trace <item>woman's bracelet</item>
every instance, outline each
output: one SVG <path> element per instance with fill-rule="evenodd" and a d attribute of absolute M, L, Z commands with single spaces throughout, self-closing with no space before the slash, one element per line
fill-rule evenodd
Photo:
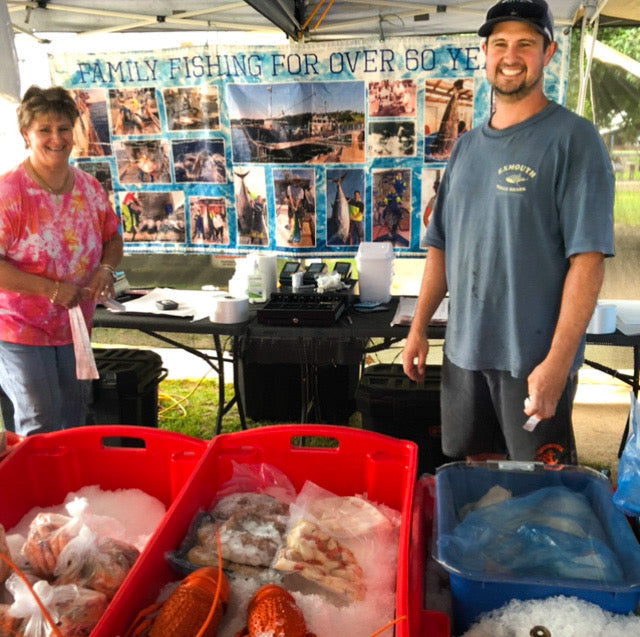
<path fill-rule="evenodd" d="M 60 284 L 58 280 L 56 280 L 54 290 L 52 294 L 49 298 L 50 304 L 54 305 L 56 301 L 58 295 Z"/>
<path fill-rule="evenodd" d="M 110 265 L 106 263 L 100 263 L 100 268 L 104 269 L 109 272 L 109 273 L 114 281 L 116 277 L 116 272 L 114 268 Z"/>

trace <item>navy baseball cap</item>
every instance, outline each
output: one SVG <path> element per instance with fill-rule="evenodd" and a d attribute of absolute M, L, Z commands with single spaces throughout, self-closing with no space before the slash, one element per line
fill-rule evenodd
<path fill-rule="evenodd" d="M 521 21 L 529 24 L 544 36 L 553 42 L 553 17 L 547 3 L 543 0 L 500 0 L 488 10 L 485 22 L 478 30 L 478 35 L 485 37 L 489 36 L 496 24 L 506 21 Z"/>

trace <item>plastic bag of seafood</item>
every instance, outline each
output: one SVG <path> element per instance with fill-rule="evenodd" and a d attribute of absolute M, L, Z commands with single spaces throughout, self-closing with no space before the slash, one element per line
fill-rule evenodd
<path fill-rule="evenodd" d="M 144 427 L 118 425 L 83 427 L 25 438 L 0 464 L 0 482 L 11 487 L 0 490 L 0 525 L 9 530 L 22 524 L 32 510 L 59 507 L 70 494 L 93 488 L 116 493 L 136 489 L 161 503 L 165 510 L 170 507 L 206 449 L 206 442 L 183 435 Z M 75 622 L 67 634 L 104 635 L 99 625 L 111 606 L 106 606 L 129 575 L 131 566 L 138 557 L 138 550 L 116 539 L 94 536 L 82 523 L 81 513 L 65 515 L 55 512 L 37 514 L 29 532 L 34 532 L 24 554 L 25 563 L 17 566 L 38 571 L 39 589 L 59 614 L 59 625 Z M 16 588 L 24 601 L 20 606 L 25 618 L 31 617 L 29 608 L 34 596 Z M 82 606 L 87 624 L 77 633 L 78 603 Z M 47 587 L 56 580 L 59 586 Z M 87 626 L 97 623 L 92 631 Z M 92 522 L 100 521 L 95 515 Z"/>
<path fill-rule="evenodd" d="M 533 463 L 504 462 L 452 463 L 439 467 L 435 475 L 437 534 L 435 557 L 448 573 L 452 595 L 455 635 L 465 632 L 480 613 L 497 608 L 512 599 L 527 600 L 559 595 L 572 596 L 593 603 L 608 611 L 623 614 L 634 612 L 640 601 L 640 547 L 626 518 L 613 504 L 611 484 L 603 475 L 586 467 L 568 466 L 560 467 Z"/>
<path fill-rule="evenodd" d="M 272 508 L 274 537 L 280 536 L 280 547 L 264 558 L 280 576 L 279 582 L 256 583 L 251 577 L 224 570 L 232 585 L 227 612 L 216 633 L 220 637 L 227 634 L 226 618 L 239 610 L 233 607 L 244 593 L 248 593 L 247 624 L 238 634 L 252 637 L 257 634 L 279 634 L 274 623 L 269 629 L 258 620 L 268 616 L 277 623 L 279 608 L 290 618 L 299 616 L 293 604 L 303 611 L 304 624 L 297 621 L 296 635 L 350 634 L 354 637 L 366 637 L 375 632 L 362 612 L 378 593 L 367 569 L 361 569 L 365 576 L 361 578 L 353 560 L 358 554 L 352 537 L 342 529 L 336 512 L 339 508 L 352 517 L 357 533 L 372 538 L 391 530 L 395 536 L 394 571 L 390 586 L 390 621 L 395 623 L 382 634 L 406 637 L 410 634 L 408 616 L 408 552 L 411 509 L 416 473 L 417 451 L 415 443 L 375 433 L 337 426 L 280 425 L 222 435 L 214 438 L 181 494 L 168 512 L 146 551 L 139 559 L 116 597 L 103 625 L 104 635 L 125 635 L 141 611 L 158 601 L 163 591 L 181 579 L 166 556 L 185 548 L 183 539 L 194 532 L 194 525 L 210 527 L 211 518 L 232 521 L 219 531 L 219 535 L 238 527 L 249 528 L 255 523 L 244 510 L 236 516 L 231 510 L 216 510 L 216 505 L 238 504 L 219 497 L 219 493 L 241 466 L 272 467 L 286 475 L 291 485 L 292 493 L 280 482 L 275 500 L 289 500 L 288 519 L 283 528 L 279 518 L 284 512 L 277 507 Z M 331 600 L 319 591 L 289 590 L 286 578 L 289 568 L 309 575 L 308 584 L 330 584 L 341 601 Z M 320 556 L 335 567 L 330 576 L 317 581 L 314 567 Z M 328 622 L 335 619 L 333 630 L 318 629 L 316 621 Z M 305 610 L 311 596 L 318 604 L 312 612 Z M 389 558 L 378 551 L 379 566 Z M 376 559 L 371 559 L 366 568 L 376 567 Z M 204 542 L 215 541 L 215 531 Z M 303 508 L 306 514 L 302 517 L 295 508 Z M 375 555 L 375 541 L 368 546 Z M 243 584 L 250 590 L 239 592 Z M 374 590 L 368 600 L 366 590 Z M 313 489 L 313 497 L 304 499 Z"/>

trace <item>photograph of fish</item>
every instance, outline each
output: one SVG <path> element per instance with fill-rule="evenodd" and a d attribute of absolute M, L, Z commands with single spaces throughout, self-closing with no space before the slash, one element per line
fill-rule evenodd
<path fill-rule="evenodd" d="M 91 89 L 87 90 L 71 90 L 70 92 L 79 110 L 79 116 L 75 124 L 73 134 L 74 145 L 73 156 L 79 158 L 83 157 L 106 156 L 111 155 L 111 150 L 109 126 L 107 107 L 107 92 L 103 89 Z"/>
<path fill-rule="evenodd" d="M 187 140 L 175 140 L 171 142 L 175 181 L 180 183 L 189 182 L 220 183 L 227 183 L 227 174 L 225 162 L 225 156 L 224 141 L 220 139 L 204 139 L 196 140 L 191 139 Z"/>
<path fill-rule="evenodd" d="M 388 121 L 379 121 L 369 122 L 367 155 L 370 157 L 400 157 L 415 156 L 416 150 L 416 126 L 414 121 L 410 120 L 390 120 Z"/>
<path fill-rule="evenodd" d="M 267 245 L 269 241 L 267 214 L 265 171 L 263 167 L 248 167 L 236 166 L 233 172 L 235 208 L 237 224 L 237 236 L 236 240 L 239 245 Z"/>
<path fill-rule="evenodd" d="M 423 169 L 421 173 L 421 209 L 422 211 L 420 229 L 420 247 L 426 247 L 425 238 L 426 230 L 431 214 L 444 169 Z"/>
<path fill-rule="evenodd" d="M 346 245 L 352 246 L 359 245 L 364 239 L 365 206 L 364 197 L 364 171 L 360 169 L 326 169 L 326 200 L 327 204 L 326 219 L 326 243 L 331 246 Z"/>
<path fill-rule="evenodd" d="M 109 89 L 110 115 L 112 134 L 117 136 L 132 135 L 155 135 L 161 132 L 156 93 L 155 88 L 138 88 L 134 89 Z"/>
<path fill-rule="evenodd" d="M 372 170 L 372 241 L 389 241 L 400 248 L 409 246 L 411 230 L 411 171 L 407 169 L 399 169 Z"/>
<path fill-rule="evenodd" d="M 409 79 L 403 80 L 385 80 L 370 82 L 368 86 L 368 111 L 369 117 L 414 117 L 416 113 L 416 85 L 414 81 Z"/>
<path fill-rule="evenodd" d="M 425 150 L 425 161 L 437 162 L 446 161 L 449 157 L 454 144 L 458 137 L 471 128 L 473 112 L 473 79 L 425 79 L 424 120 Z"/>
<path fill-rule="evenodd" d="M 276 245 L 286 247 L 315 247 L 316 241 L 315 220 L 316 222 L 314 169 L 285 170 L 274 169 L 272 173 L 275 202 L 276 228 Z"/>
<path fill-rule="evenodd" d="M 165 140 L 133 140 L 131 141 L 114 141 L 114 148 L 119 182 L 123 184 L 140 183 L 171 183 L 168 144 Z"/>
<path fill-rule="evenodd" d="M 191 196 L 189 200 L 189 216 L 190 240 L 192 244 L 208 244 L 229 245 L 229 238 L 225 199 L 221 197 L 203 197 Z"/>
<path fill-rule="evenodd" d="M 167 88 L 162 91 L 168 131 L 190 130 L 218 130 L 220 126 L 218 87 L 203 84 L 202 86 L 186 88 Z"/>
<path fill-rule="evenodd" d="M 159 241 L 185 243 L 185 224 L 184 191 L 176 191 L 153 192 L 145 191 L 125 191 L 119 193 L 120 203 L 120 215 L 122 222 L 125 242 Z"/>
<path fill-rule="evenodd" d="M 234 163 L 362 163 L 364 159 L 364 121 L 365 97 L 364 82 L 356 81 L 341 82 L 288 83 L 276 84 L 229 84 L 226 88 L 227 102 L 231 124 L 232 154 Z"/>

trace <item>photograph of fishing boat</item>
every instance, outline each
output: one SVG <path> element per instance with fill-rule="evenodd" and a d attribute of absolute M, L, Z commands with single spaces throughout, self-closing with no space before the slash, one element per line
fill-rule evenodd
<path fill-rule="evenodd" d="M 232 154 L 234 163 L 260 162 L 269 163 L 362 163 L 364 159 L 364 82 L 349 81 L 345 82 L 320 82 L 269 84 L 227 84 L 227 102 L 231 124 Z"/>
<path fill-rule="evenodd" d="M 368 86 L 368 111 L 369 117 L 414 117 L 416 113 L 416 85 L 414 81 L 409 79 L 403 80 L 385 80 L 370 82 Z"/>
<path fill-rule="evenodd" d="M 364 186 L 364 171 L 360 169 L 326 169 L 326 200 L 327 204 L 326 219 L 326 243 L 333 246 L 342 245 L 352 246 L 357 245 L 364 240 L 364 227 L 365 223 L 364 214 L 365 207 Z"/>
<path fill-rule="evenodd" d="M 201 85 L 203 86 L 187 88 L 167 88 L 162 91 L 167 123 L 168 131 L 191 130 L 218 130 L 220 126 L 218 86 Z"/>
<path fill-rule="evenodd" d="M 117 136 L 130 135 L 155 135 L 161 132 L 155 88 L 137 88 L 135 89 L 109 89 L 110 114 L 112 133 Z"/>
<path fill-rule="evenodd" d="M 286 247 L 314 247 L 316 243 L 316 222 L 315 195 L 314 173 L 313 169 L 288 170 L 274 169 L 272 173 L 275 202 L 276 228 L 276 245 Z"/>
<path fill-rule="evenodd" d="M 266 188 L 264 167 L 247 167 L 237 166 L 234 170 L 234 194 L 237 225 L 237 236 L 236 240 L 239 245 L 268 245 L 269 239 L 267 217 Z"/>
<path fill-rule="evenodd" d="M 408 247 L 411 231 L 411 169 L 397 169 L 372 170 L 372 241 L 391 241 L 396 247 Z"/>
<path fill-rule="evenodd" d="M 424 117 L 425 153 L 425 162 L 439 162 L 446 161 L 449 157 L 454 143 L 459 136 L 471 128 L 473 112 L 473 78 L 452 80 L 448 79 L 433 79 L 425 80 Z"/>
<path fill-rule="evenodd" d="M 107 108 L 107 94 L 105 89 L 90 89 L 88 90 L 71 90 L 70 92 L 79 110 L 79 116 L 75 124 L 73 134 L 74 145 L 73 154 L 75 158 L 98 156 L 107 156 L 111 154 L 111 150 Z"/>
<path fill-rule="evenodd" d="M 224 183 L 228 180 L 224 156 L 225 151 L 223 139 L 204 139 L 196 140 L 190 139 L 188 140 L 173 140 L 171 143 L 175 181 L 182 182 Z"/>
<path fill-rule="evenodd" d="M 120 199 L 120 214 L 123 224 L 124 237 L 125 242 L 157 241 L 185 243 L 185 224 L 184 191 L 175 191 L 154 192 L 146 191 L 124 191 L 119 193 Z"/>
<path fill-rule="evenodd" d="M 226 205 L 224 197 L 203 197 L 191 196 L 189 200 L 189 235 L 192 244 L 208 244 L 229 245 L 228 224 L 226 210 Z"/>
<path fill-rule="evenodd" d="M 119 181 L 123 184 L 140 183 L 171 183 L 171 178 L 169 166 L 168 145 L 166 141 L 160 140 L 134 140 L 130 141 L 114 141 L 114 148 Z"/>

